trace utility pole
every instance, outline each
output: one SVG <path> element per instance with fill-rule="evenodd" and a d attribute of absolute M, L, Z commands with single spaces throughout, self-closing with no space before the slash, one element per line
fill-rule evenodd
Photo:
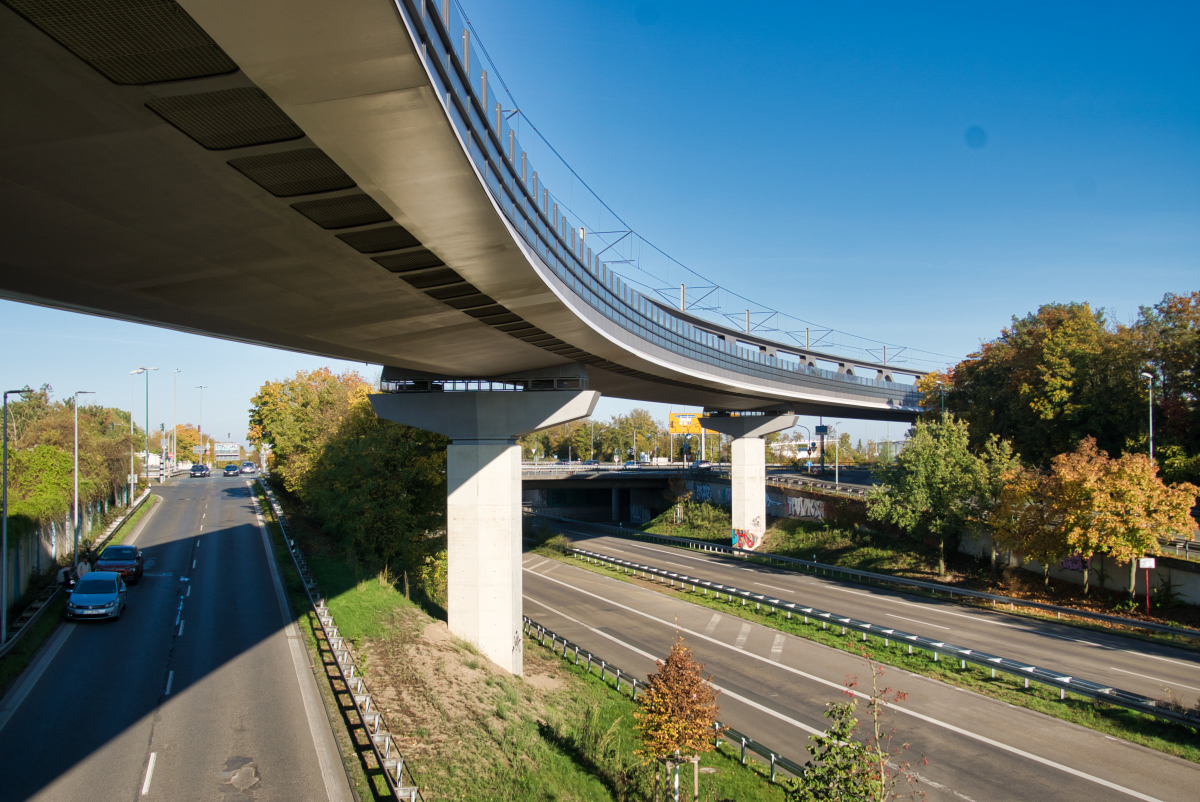
<path fill-rule="evenodd" d="M 3 394 L 3 410 L 2 473 L 0 477 L 2 500 L 2 517 L 0 517 L 0 646 L 7 642 L 8 582 L 8 569 L 7 526 L 8 520 L 7 487 L 7 397 L 11 394 L 24 394 L 30 391 L 27 389 L 6 391 Z"/>
<path fill-rule="evenodd" d="M 127 505 L 132 505 L 132 494 L 134 487 L 135 464 L 134 453 L 134 386 L 134 381 L 133 377 L 145 371 L 144 367 L 130 371 L 131 383 L 130 426 L 130 464 L 127 499 Z"/>
<path fill-rule="evenodd" d="M 72 566 L 77 566 L 79 562 L 78 557 L 81 523 L 79 508 L 79 453 L 78 416 L 79 394 L 94 394 L 94 391 L 75 391 L 74 396 L 74 510 L 73 518 L 74 554 Z"/>
<path fill-rule="evenodd" d="M 1148 381 L 1149 391 L 1149 456 L 1152 462 L 1154 458 L 1153 437 L 1153 394 L 1154 378 L 1153 374 L 1146 372 L 1142 372 L 1140 376 Z"/>
<path fill-rule="evenodd" d="M 157 367 L 143 368 L 146 373 L 145 396 L 145 408 L 146 412 L 144 434 L 145 464 L 146 476 L 148 486 L 150 481 L 148 440 L 149 424 L 148 401 L 148 387 L 149 371 L 157 371 Z"/>

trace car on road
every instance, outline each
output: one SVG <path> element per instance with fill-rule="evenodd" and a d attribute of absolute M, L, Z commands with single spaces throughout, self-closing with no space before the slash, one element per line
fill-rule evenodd
<path fill-rule="evenodd" d="M 240 472 L 245 475 L 253 475 L 258 471 L 254 463 L 250 461 L 246 461 L 240 464 Z"/>
<path fill-rule="evenodd" d="M 190 476 L 194 478 L 201 478 L 209 476 L 211 472 L 208 466 L 201 463 L 192 465 L 190 471 Z"/>
<path fill-rule="evenodd" d="M 236 477 L 240 475 L 239 466 L 235 463 L 228 463 L 223 470 L 223 475 L 226 477 Z"/>
<path fill-rule="evenodd" d="M 581 464 L 585 466 L 597 466 L 600 464 L 598 460 L 591 459 L 589 460 L 584 460 Z"/>
<path fill-rule="evenodd" d="M 77 583 L 67 600 L 65 615 L 68 620 L 109 618 L 118 620 L 126 606 L 127 588 L 119 573 L 106 571 L 94 571 L 83 576 Z"/>
<path fill-rule="evenodd" d="M 628 461 L 623 464 L 623 469 L 639 469 L 639 463 L 634 461 Z"/>
<path fill-rule="evenodd" d="M 700 460 L 692 463 L 692 468 L 695 470 L 702 470 L 709 469 L 713 467 L 712 463 L 708 461 Z"/>
<path fill-rule="evenodd" d="M 144 567 L 144 559 L 139 547 L 131 545 L 113 545 L 105 548 L 96 561 L 96 571 L 103 572 L 114 572 L 120 574 L 123 580 L 129 584 L 137 584 L 143 575 Z"/>

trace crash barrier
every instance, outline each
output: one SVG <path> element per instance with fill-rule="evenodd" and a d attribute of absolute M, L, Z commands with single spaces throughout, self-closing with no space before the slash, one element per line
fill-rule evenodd
<path fill-rule="evenodd" d="M 969 663 L 991 669 L 993 677 L 999 671 L 1025 680 L 1026 689 L 1034 681 L 1060 690 L 1060 700 L 1068 692 L 1170 721 L 1194 727 L 1200 725 L 1200 716 L 1154 699 L 1073 676 L 1002 657 L 826 611 L 799 603 L 789 602 L 733 587 L 612 557 L 582 549 L 572 548 L 567 550 L 578 558 L 619 568 L 624 573 L 633 572 L 670 582 L 672 588 L 677 581 L 682 591 L 690 584 L 694 592 L 714 593 L 717 598 L 725 594 L 732 603 L 734 598 L 742 599 L 743 607 L 749 602 L 787 613 L 789 619 L 795 614 L 803 616 L 806 625 L 811 617 L 826 630 L 832 625 L 840 627 L 844 635 L 848 629 L 861 633 L 863 642 L 871 635 L 884 642 L 886 648 L 893 642 L 908 646 L 910 655 L 915 648 L 931 653 L 936 663 L 943 654 L 958 659 L 962 669 Z"/>
<path fill-rule="evenodd" d="M 644 682 L 548 629 L 527 616 L 523 616 L 524 634 L 545 647 L 547 636 L 550 640 L 548 648 L 563 659 L 572 660 L 574 665 L 581 666 L 581 661 L 586 661 L 586 669 L 589 674 L 593 672 L 594 667 L 598 667 L 600 679 L 607 682 L 606 673 L 613 678 L 617 692 L 622 690 L 621 681 L 625 682 L 632 699 L 636 700 L 639 687 L 644 687 Z M 769 766 L 771 782 L 776 782 L 778 769 L 782 769 L 794 777 L 802 777 L 805 767 L 790 760 L 764 745 L 718 721 L 715 725 L 717 746 L 724 741 L 739 749 L 741 763 L 745 765 L 750 754 L 756 754 L 763 758 Z M 560 643 L 563 650 L 558 651 Z"/>
<path fill-rule="evenodd" d="M 811 573 L 844 578 L 869 584 L 887 584 L 900 588 L 914 588 L 931 591 L 935 596 L 942 592 L 952 600 L 956 597 L 986 600 L 998 604 L 1037 609 L 1058 614 L 1059 619 L 1065 615 L 1191 638 L 1200 638 L 1200 630 L 1161 624 L 979 591 L 953 587 L 945 584 L 876 573 L 773 554 L 769 552 L 753 551 L 715 543 L 650 533 L 636 529 L 575 520 L 533 512 L 537 516 L 601 534 L 638 539 L 712 553 L 752 559 L 768 563 L 801 568 Z"/>
<path fill-rule="evenodd" d="M 50 604 L 62 590 L 61 586 L 55 583 L 42 589 L 34 599 L 8 628 L 8 638 L 0 647 L 0 658 L 7 654 L 48 608 Z M 135 499 L 133 504 L 124 514 L 109 525 L 99 540 L 92 545 L 91 549 L 97 551 L 105 546 L 113 536 L 150 496 L 152 492 L 148 489 Z"/>
<path fill-rule="evenodd" d="M 423 799 L 411 770 L 406 767 L 404 759 L 393 736 L 385 727 L 381 712 L 375 706 L 364 677 L 359 671 L 345 638 L 341 636 L 305 558 L 292 538 L 286 516 L 271 489 L 260 477 L 259 483 L 267 497 L 271 511 L 280 527 L 296 568 L 304 584 L 311 607 L 316 615 L 326 642 L 332 652 L 339 676 L 353 701 L 354 707 L 367 733 L 377 764 L 381 769 L 393 798 L 412 802 Z M 404 785 L 404 777 L 406 768 L 411 785 Z"/>

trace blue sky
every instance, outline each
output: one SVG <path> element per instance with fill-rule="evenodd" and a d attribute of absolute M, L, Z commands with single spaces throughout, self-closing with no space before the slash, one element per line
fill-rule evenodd
<path fill-rule="evenodd" d="M 1166 292 L 1191 292 L 1200 273 L 1200 3 L 979 4 L 546 2 L 466 2 L 465 9 L 522 110 L 600 196 L 633 227 L 686 265 L 749 297 L 856 334 L 960 358 L 1010 321 L 1050 301 L 1088 301 L 1125 323 Z M 128 370 L 149 362 L 164 368 L 151 379 L 151 421 L 170 420 L 170 368 L 180 367 L 180 421 L 199 416 L 197 384 L 206 384 L 205 428 L 243 436 L 249 399 L 260 382 L 330 361 L 4 302 L 0 306 L 0 336 L 28 347 L 0 356 L 0 371 L 7 386 L 50 382 L 59 396 L 76 389 L 99 389 L 101 403 L 128 406 Z M 613 399 L 600 408 L 604 416 L 632 405 Z M 860 424 L 849 427 L 855 437 L 879 432 Z M 520 132 L 528 149 L 533 132 Z"/>

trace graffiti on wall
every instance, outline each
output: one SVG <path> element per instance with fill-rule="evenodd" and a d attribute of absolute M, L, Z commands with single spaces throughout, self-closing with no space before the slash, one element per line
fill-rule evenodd
<path fill-rule="evenodd" d="M 760 536 L 752 532 L 746 530 L 734 528 L 732 531 L 732 545 L 737 548 L 749 550 L 757 549 L 761 542 Z"/>
<path fill-rule="evenodd" d="M 823 519 L 825 515 L 825 504 L 822 500 L 796 496 L 786 496 L 787 506 L 787 515 L 791 518 L 812 518 Z"/>

